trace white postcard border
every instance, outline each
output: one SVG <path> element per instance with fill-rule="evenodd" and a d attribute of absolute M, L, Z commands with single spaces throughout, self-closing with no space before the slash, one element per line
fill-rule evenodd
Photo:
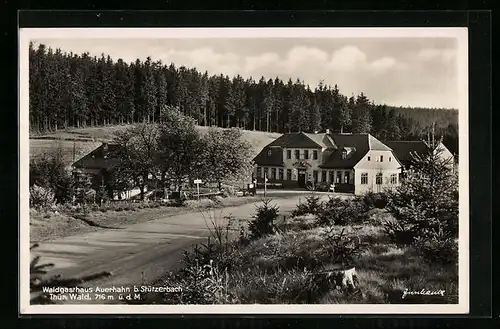
<path fill-rule="evenodd" d="M 386 313 L 403 314 L 463 314 L 469 312 L 469 215 L 468 112 L 468 29 L 462 28 L 20 28 L 19 33 L 19 168 L 20 189 L 19 193 L 20 211 L 19 230 L 20 246 L 19 252 L 20 262 L 20 314 L 27 314 L 220 314 L 382 314 Z M 28 47 L 30 40 L 40 38 L 125 38 L 129 39 L 138 38 L 286 38 L 430 38 L 456 38 L 458 42 L 458 58 L 457 63 L 460 104 L 459 111 L 459 238 L 459 303 L 444 305 L 378 305 L 365 304 L 359 305 L 267 305 L 261 304 L 239 305 L 30 305 L 29 275 L 30 252 L 29 247 L 29 121 L 28 114 L 29 102 Z"/>

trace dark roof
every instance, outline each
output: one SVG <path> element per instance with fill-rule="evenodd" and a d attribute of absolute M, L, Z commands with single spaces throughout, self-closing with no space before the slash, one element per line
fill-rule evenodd
<path fill-rule="evenodd" d="M 389 146 L 393 151 L 398 159 L 402 164 L 407 165 L 411 162 L 412 158 L 411 153 L 424 154 L 430 151 L 428 145 L 423 141 L 388 141 L 384 143 Z"/>
<path fill-rule="evenodd" d="M 289 148 L 321 148 L 325 145 L 320 144 L 316 141 L 309 137 L 304 133 L 301 132 L 297 133 L 293 133 L 285 134 L 281 136 L 267 146 L 279 146 Z"/>
<path fill-rule="evenodd" d="M 281 146 L 271 146 L 272 142 L 271 144 L 263 148 L 263 150 L 252 160 L 257 164 L 263 166 L 283 166 L 283 150 Z M 269 156 L 268 151 L 271 151 L 270 155 Z"/>
<path fill-rule="evenodd" d="M 364 157 L 370 148 L 370 142 L 369 142 L 371 135 L 367 134 L 329 134 L 337 147 L 323 163 L 320 167 L 323 168 L 352 168 Z M 342 159 L 342 154 L 344 147 L 354 149 L 356 150 L 350 154 L 344 159 Z"/>
<path fill-rule="evenodd" d="M 73 167 L 77 168 L 96 169 L 111 169 L 119 160 L 112 156 L 120 150 L 120 145 L 104 143 L 97 148 L 74 163 Z"/>

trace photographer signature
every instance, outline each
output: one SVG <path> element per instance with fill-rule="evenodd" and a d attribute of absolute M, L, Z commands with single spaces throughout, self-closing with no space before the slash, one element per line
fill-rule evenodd
<path fill-rule="evenodd" d="M 445 290 L 434 290 L 422 289 L 418 291 L 410 291 L 410 290 L 406 288 L 403 292 L 402 295 L 402 299 L 404 299 L 408 296 L 418 295 L 425 296 L 443 296 L 444 298 Z"/>

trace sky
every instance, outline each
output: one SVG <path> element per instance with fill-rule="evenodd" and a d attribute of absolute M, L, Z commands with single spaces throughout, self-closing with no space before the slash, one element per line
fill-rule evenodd
<path fill-rule="evenodd" d="M 385 103 L 389 105 L 437 108 L 459 108 L 458 68 L 457 63 L 458 50 L 457 40 L 453 38 L 434 38 L 430 37 L 412 38 L 230 38 L 191 39 L 187 38 L 159 39 L 132 39 L 118 38 L 101 39 L 79 38 L 32 39 L 35 45 L 42 43 L 53 48 L 60 48 L 64 52 L 82 53 L 87 52 L 98 57 L 103 53 L 112 57 L 115 61 L 120 58 L 127 62 L 134 62 L 137 58 L 144 60 L 149 56 L 154 60 L 160 60 L 167 65 L 173 62 L 176 66 L 196 67 L 199 71 L 217 75 L 222 74 L 232 76 L 238 74 L 245 78 L 253 77 L 257 81 L 263 75 L 266 79 L 279 77 L 286 82 L 290 78 L 294 81 L 298 78 L 314 89 L 320 81 L 332 86 L 337 84 L 341 93 L 348 96 L 362 92 L 377 104 Z"/>

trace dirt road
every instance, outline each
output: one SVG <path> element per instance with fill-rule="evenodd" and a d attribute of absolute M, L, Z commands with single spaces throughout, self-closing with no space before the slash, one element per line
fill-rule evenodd
<path fill-rule="evenodd" d="M 84 276 L 103 271 L 111 272 L 112 276 L 91 282 L 89 286 L 130 286 L 152 281 L 163 275 L 167 271 L 177 268 L 181 259 L 183 250 L 198 242 L 203 242 L 209 234 L 207 223 L 209 219 L 208 213 L 193 212 L 164 218 L 160 218 L 152 221 L 132 225 L 119 229 L 105 229 L 76 236 L 67 237 L 43 243 L 33 251 L 33 255 L 41 255 L 43 263 L 51 262 L 56 265 L 49 275 L 60 274 L 64 277 Z M 256 203 L 212 210 L 210 214 L 225 215 L 231 214 L 238 219 L 249 219 L 255 212 Z M 291 211 L 296 206 L 300 199 L 304 200 L 304 195 L 293 195 L 293 196 L 274 198 L 274 202 L 279 205 L 281 214 Z"/>

